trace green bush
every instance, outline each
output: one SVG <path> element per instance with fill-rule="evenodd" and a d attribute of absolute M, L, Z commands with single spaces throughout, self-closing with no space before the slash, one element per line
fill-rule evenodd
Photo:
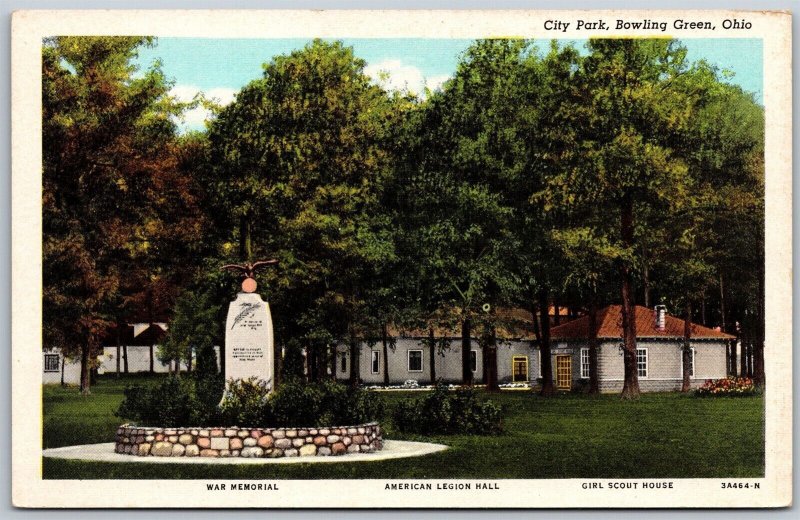
<path fill-rule="evenodd" d="M 126 418 L 144 426 L 160 426 L 165 427 L 188 426 L 301 427 L 352 425 L 382 419 L 385 407 L 383 398 L 378 394 L 359 388 L 354 389 L 333 381 L 314 383 L 291 381 L 285 383 L 267 397 L 268 389 L 264 383 L 253 379 L 233 381 L 229 384 L 221 403 L 223 384 L 220 377 L 199 379 L 170 377 L 153 385 L 127 387 L 124 392 L 125 397 L 117 412 L 118 416 Z"/>
<path fill-rule="evenodd" d="M 245 380 L 230 380 L 219 408 L 219 424 L 226 425 L 251 426 L 264 423 L 265 406 L 267 402 L 269 388 L 265 382 L 256 378 L 252 378 Z"/>
<path fill-rule="evenodd" d="M 393 416 L 394 425 L 401 431 L 423 434 L 481 434 L 486 435 L 502 433 L 502 415 L 500 407 L 491 401 L 478 399 L 472 389 L 461 389 L 451 393 L 445 385 L 438 384 L 432 392 L 420 398 L 401 402 L 396 407 Z"/>
<path fill-rule="evenodd" d="M 318 383 L 306 383 L 298 381 L 290 381 L 283 384 L 270 396 L 264 418 L 270 426 L 290 427 L 295 426 L 331 426 L 357 424 L 378 420 L 383 416 L 385 407 L 382 397 L 375 393 L 359 388 L 354 388 L 332 381 L 325 381 Z"/>
<path fill-rule="evenodd" d="M 118 416 L 130 419 L 141 425 L 171 427 L 191 425 L 197 417 L 196 413 L 197 409 L 195 394 L 191 381 L 170 376 L 162 381 L 154 385 L 144 386 L 136 385 L 125 388 L 124 393 L 124 398 L 117 412 Z"/>

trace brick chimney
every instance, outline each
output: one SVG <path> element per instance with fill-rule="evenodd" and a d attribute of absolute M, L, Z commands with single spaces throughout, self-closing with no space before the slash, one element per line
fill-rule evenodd
<path fill-rule="evenodd" d="M 656 305 L 654 311 L 655 309 L 655 325 L 657 330 L 661 331 L 665 330 L 666 312 L 666 305 Z"/>

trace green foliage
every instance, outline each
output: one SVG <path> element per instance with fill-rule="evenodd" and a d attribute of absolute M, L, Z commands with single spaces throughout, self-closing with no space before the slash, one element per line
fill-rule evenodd
<path fill-rule="evenodd" d="M 269 388 L 265 381 L 254 378 L 245 380 L 235 380 L 229 381 L 219 410 L 221 423 L 225 425 L 236 425 L 244 427 L 264 424 L 264 416 L 266 409 Z"/>
<path fill-rule="evenodd" d="M 333 381 L 324 381 L 319 383 L 309 384 L 298 381 L 290 381 L 281 385 L 269 400 L 268 423 L 275 426 L 334 426 L 364 423 L 381 419 L 384 413 L 384 402 L 379 394 L 362 389 L 349 387 Z"/>
<path fill-rule="evenodd" d="M 168 96 L 171 86 L 157 63 L 145 70 L 138 70 L 134 63 L 139 47 L 154 45 L 151 37 L 47 37 L 42 46 L 42 122 L 43 326 L 45 346 L 59 347 L 72 356 L 80 349 L 87 355 L 114 324 L 123 323 L 132 306 L 139 312 L 166 307 L 174 287 L 175 265 L 184 260 L 182 273 L 187 271 L 192 248 L 202 228 L 191 183 L 175 162 L 176 140 L 173 118 L 188 107 Z M 87 392 L 88 378 L 81 384 Z"/>
<path fill-rule="evenodd" d="M 212 304 L 210 296 L 207 292 L 198 293 L 186 290 L 178 299 L 174 308 L 174 313 L 166 336 L 159 349 L 159 358 L 163 361 L 175 359 L 186 361 L 196 352 L 197 364 L 196 368 L 199 377 L 212 376 L 217 373 L 217 361 L 213 347 L 216 339 L 221 336 L 219 318 L 220 306 Z"/>
<path fill-rule="evenodd" d="M 169 377 L 160 382 L 149 386 L 136 385 L 125 388 L 124 393 L 124 398 L 116 413 L 117 416 L 127 418 L 143 426 L 159 426 L 166 427 L 189 426 L 196 423 L 197 418 L 197 401 L 191 380 L 174 377 Z"/>
<path fill-rule="evenodd" d="M 501 408 L 490 400 L 479 400 L 472 389 L 460 389 L 451 393 L 444 384 L 438 384 L 432 392 L 418 399 L 408 400 L 398 403 L 393 414 L 393 422 L 398 431 L 425 434 L 459 434 L 496 435 L 502 432 L 502 417 Z"/>
<path fill-rule="evenodd" d="M 145 426 L 219 426 L 264 427 L 307 427 L 353 425 L 380 420 L 384 414 L 384 401 L 379 394 L 359 388 L 352 388 L 333 381 L 306 383 L 296 380 L 287 381 L 268 397 L 268 388 L 264 382 L 255 379 L 230 381 L 224 393 L 220 376 L 208 379 L 170 377 L 152 385 L 135 384 L 124 389 L 124 398 L 115 415 Z"/>

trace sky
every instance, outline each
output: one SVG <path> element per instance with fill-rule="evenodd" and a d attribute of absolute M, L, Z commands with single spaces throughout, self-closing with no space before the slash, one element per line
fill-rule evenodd
<path fill-rule="evenodd" d="M 157 59 L 161 60 L 164 74 L 175 83 L 171 93 L 183 101 L 189 101 L 199 92 L 225 105 L 233 101 L 236 92 L 249 82 L 262 76 L 262 64 L 271 60 L 273 56 L 289 53 L 306 45 L 309 39 L 233 39 L 160 37 L 155 48 L 140 50 L 138 62 L 143 68 Z M 407 90 L 421 94 L 426 87 L 435 90 L 454 74 L 460 55 L 474 40 L 468 39 L 343 39 L 343 44 L 353 47 L 355 55 L 366 61 L 365 73 L 388 89 Z M 681 39 L 687 49 L 687 59 L 691 62 L 703 59 L 722 70 L 729 70 L 734 75 L 727 81 L 739 85 L 746 91 L 754 93 L 756 101 L 763 104 L 763 62 L 762 41 L 758 39 Z M 182 131 L 203 129 L 210 112 L 203 108 L 197 108 L 185 114 L 179 125 Z M 547 48 L 548 41 L 536 41 L 539 48 Z M 380 80 L 378 72 L 388 72 L 388 79 Z M 580 48 L 584 42 L 572 40 Z"/>

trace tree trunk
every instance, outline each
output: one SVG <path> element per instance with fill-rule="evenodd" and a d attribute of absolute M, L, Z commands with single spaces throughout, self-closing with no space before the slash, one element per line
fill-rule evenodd
<path fill-rule="evenodd" d="M 149 350 L 149 373 L 154 374 L 154 350 L 155 344 L 154 321 L 153 298 L 152 287 L 148 290 L 147 297 L 147 301 L 149 324 L 149 332 L 151 336 L 151 340 Z"/>
<path fill-rule="evenodd" d="M 317 381 L 323 381 L 326 377 L 327 364 L 328 352 L 328 347 L 326 343 L 321 343 L 317 346 L 319 350 L 317 358 Z"/>
<path fill-rule="evenodd" d="M 728 374 L 735 377 L 738 373 L 737 368 L 737 351 L 736 353 L 737 345 L 736 340 L 727 340 L 727 350 L 729 353 Z"/>
<path fill-rule="evenodd" d="M 765 337 L 765 282 L 763 269 L 759 269 L 757 311 L 757 320 L 755 328 L 756 333 L 753 348 L 753 370 L 754 384 L 758 387 L 763 388 L 765 384 L 764 355 Z"/>
<path fill-rule="evenodd" d="M 120 378 L 121 358 L 120 360 L 121 354 L 121 327 L 120 323 L 117 323 L 116 330 L 116 378 Z"/>
<path fill-rule="evenodd" d="M 282 347 L 279 343 L 275 342 L 273 346 L 273 356 L 274 362 L 272 378 L 272 386 L 273 390 L 277 389 L 281 381 L 281 377 L 283 365 Z"/>
<path fill-rule="evenodd" d="M 123 354 L 122 352 L 123 358 L 123 371 L 126 375 L 127 374 L 129 373 L 128 352 L 127 348 L 127 344 L 126 344 L 122 346 Z"/>
<path fill-rule="evenodd" d="M 471 321 L 469 317 L 465 317 L 462 322 L 462 329 L 461 333 L 462 339 L 462 385 L 468 386 L 472 386 L 474 382 L 473 374 L 471 366 Z"/>
<path fill-rule="evenodd" d="M 725 293 L 724 288 L 723 277 L 721 273 L 719 277 L 720 299 L 720 320 L 721 328 L 722 332 L 728 332 L 727 327 L 727 321 L 725 299 Z"/>
<path fill-rule="evenodd" d="M 251 222 L 250 213 L 240 216 L 239 225 L 240 238 L 239 243 L 239 256 L 244 262 L 248 262 L 252 260 Z"/>
<path fill-rule="evenodd" d="M 643 298 L 645 308 L 650 308 L 650 289 L 649 270 L 649 266 L 645 248 L 642 248 L 643 260 L 642 264 L 643 268 L 642 276 L 643 290 Z"/>
<path fill-rule="evenodd" d="M 588 342 L 589 348 L 589 395 L 595 395 L 599 394 L 598 353 L 598 340 L 597 335 L 598 331 L 597 318 L 597 304 L 596 297 L 593 295 L 590 299 L 588 316 L 589 326 Z"/>
<path fill-rule="evenodd" d="M 384 322 L 382 326 L 381 335 L 382 333 L 383 360 L 383 377 L 384 385 L 387 386 L 390 384 L 389 368 L 388 345 L 388 337 L 387 324 Z"/>
<path fill-rule="evenodd" d="M 636 338 L 635 307 L 633 289 L 633 283 L 630 263 L 625 260 L 618 260 L 621 282 L 623 342 L 624 348 L 624 382 L 621 397 L 625 399 L 638 399 L 640 392 L 638 378 L 636 348 Z M 634 236 L 633 201 L 628 195 L 623 202 L 620 215 L 622 245 L 629 250 L 633 246 Z"/>
<path fill-rule="evenodd" d="M 357 387 L 360 382 L 360 376 L 359 372 L 360 364 L 358 343 L 355 337 L 351 335 L 350 344 L 350 360 L 351 364 L 350 369 L 350 378 L 349 382 L 351 387 Z"/>
<path fill-rule="evenodd" d="M 706 302 L 705 293 L 703 293 L 701 300 L 701 311 L 700 322 L 703 326 L 707 326 L 706 311 Z"/>
<path fill-rule="evenodd" d="M 690 377 L 690 367 L 689 367 L 691 355 L 691 316 L 692 310 L 691 303 L 688 298 L 685 305 L 684 324 L 684 332 L 682 354 L 682 381 L 681 392 L 689 392 L 691 384 Z M 691 360 L 693 364 L 695 360 Z"/>
<path fill-rule="evenodd" d="M 740 363 L 740 373 L 741 377 L 747 377 L 748 373 L 748 365 L 747 361 L 748 355 L 747 355 L 749 340 L 748 338 L 742 338 L 741 342 Z"/>
<path fill-rule="evenodd" d="M 486 390 L 489 392 L 499 392 L 498 380 L 497 359 L 496 330 L 492 325 L 489 336 L 489 342 L 487 346 L 487 373 Z"/>
<path fill-rule="evenodd" d="M 436 366 L 435 362 L 436 358 L 436 348 L 434 335 L 434 331 L 433 327 L 429 327 L 428 336 L 430 371 L 431 385 L 436 385 Z"/>
<path fill-rule="evenodd" d="M 90 347 L 87 343 L 81 346 L 81 356 L 80 379 L 80 391 L 82 395 L 90 395 L 90 369 L 89 365 L 90 351 Z"/>
<path fill-rule="evenodd" d="M 316 361 L 317 353 L 315 348 L 311 345 L 306 346 L 306 377 L 307 381 L 312 382 L 317 382 Z"/>
<path fill-rule="evenodd" d="M 60 356 L 61 354 L 61 379 L 60 383 L 63 388 L 65 385 L 65 378 L 64 380 L 65 374 L 65 357 L 62 350 Z"/>
<path fill-rule="evenodd" d="M 549 309 L 549 296 L 547 288 L 543 288 L 538 292 L 539 305 L 540 327 L 540 345 L 541 359 L 542 387 L 539 395 L 546 397 L 556 394 L 553 382 L 552 364 L 550 338 Z"/>

